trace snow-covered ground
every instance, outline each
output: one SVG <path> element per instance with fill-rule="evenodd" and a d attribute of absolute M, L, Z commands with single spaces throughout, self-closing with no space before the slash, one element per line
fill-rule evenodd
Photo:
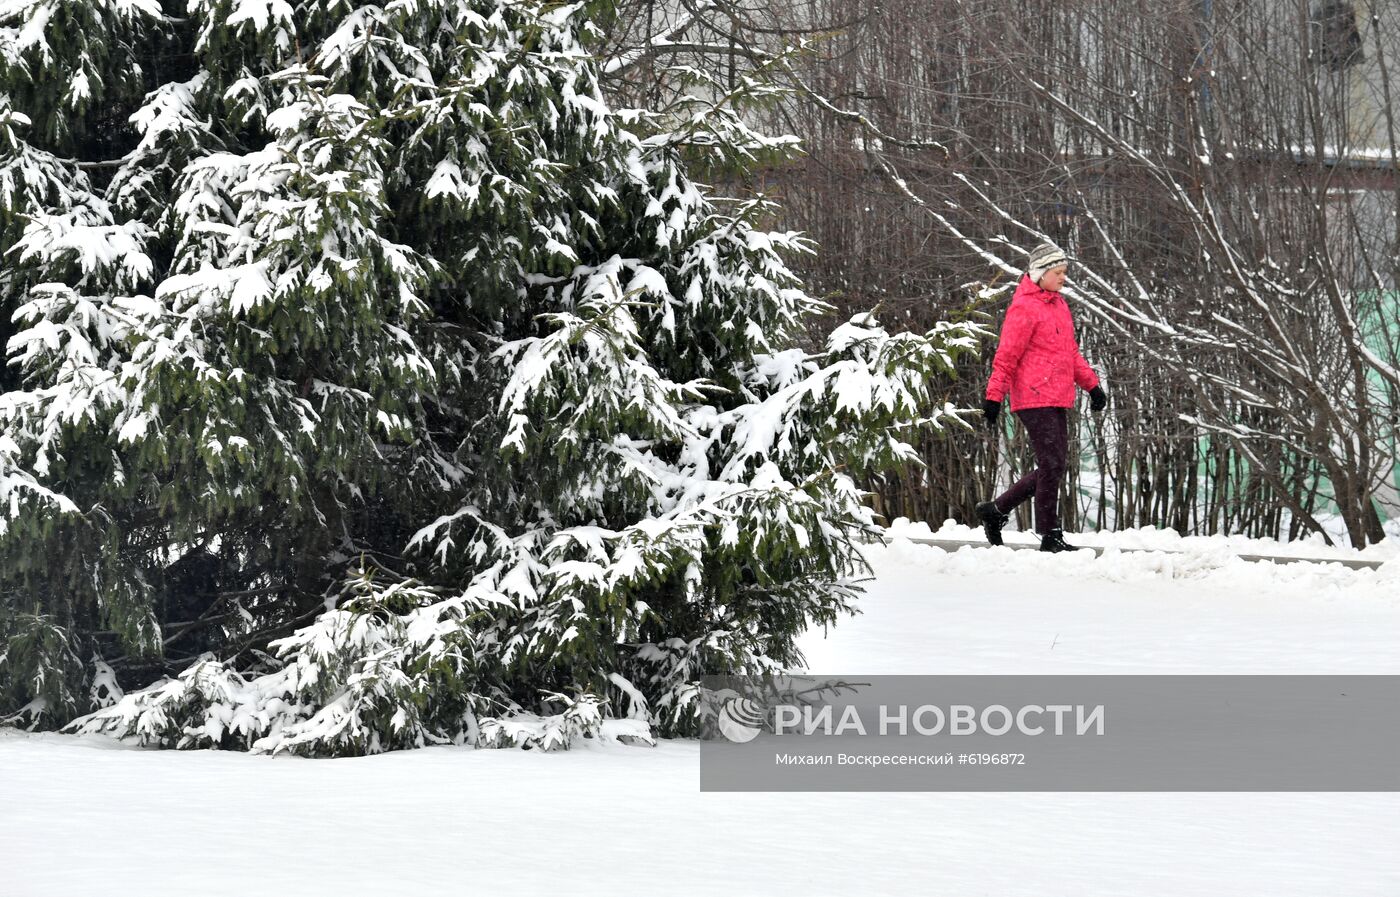
<path fill-rule="evenodd" d="M 1174 530 L 1149 527 L 1128 528 L 1109 532 L 1083 532 L 1068 536 L 1067 540 L 1076 545 L 1116 548 L 1122 550 L 1154 550 L 1166 552 L 1190 552 L 1194 554 L 1251 554 L 1292 557 L 1383 562 L 1400 556 L 1400 519 L 1388 521 L 1384 527 L 1389 535 L 1386 540 L 1359 550 L 1349 547 L 1338 519 L 1328 518 L 1323 523 L 1334 529 L 1334 545 L 1329 546 L 1320 534 L 1314 534 L 1289 542 L 1255 539 L 1243 536 L 1181 536 Z M 898 518 L 889 526 L 890 535 L 984 542 L 982 529 L 957 524 L 949 519 L 936 532 L 923 523 L 911 523 L 905 518 Z M 1039 546 L 1040 538 L 1032 533 L 1018 531 L 1013 528 L 1003 532 L 1005 543 L 1026 546 Z"/>
<path fill-rule="evenodd" d="M 1091 794 L 700 793 L 697 742 L 584 748 L 562 753 L 437 749 L 335 761 L 135 750 L 100 739 L 0 732 L 0 895 L 127 895 L 488 893 L 821 895 L 1171 895 L 1397 897 L 1400 888 L 1400 794 Z M 1229 551 L 1276 552 L 1282 545 L 1130 533 L 1083 538 L 1110 548 L 1145 546 L 1183 552 L 1109 553 L 1100 558 L 981 548 L 949 552 L 900 540 L 868 551 L 877 575 L 858 617 L 803 637 L 809 669 L 817 673 L 1400 673 L 1400 557 L 1382 545 L 1364 555 L 1387 562 L 1377 571 L 1330 565 L 1254 565 L 1230 558 Z"/>

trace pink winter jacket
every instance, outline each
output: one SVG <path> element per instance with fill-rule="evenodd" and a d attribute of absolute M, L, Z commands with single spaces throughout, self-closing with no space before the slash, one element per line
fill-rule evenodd
<path fill-rule="evenodd" d="M 1069 308 L 1061 294 L 1042 289 L 1024 274 L 1006 314 L 985 395 L 987 399 L 999 402 L 1010 392 L 1011 411 L 1040 407 L 1071 407 L 1075 401 L 1075 384 L 1087 391 L 1098 385 L 1098 377 L 1080 353 Z"/>

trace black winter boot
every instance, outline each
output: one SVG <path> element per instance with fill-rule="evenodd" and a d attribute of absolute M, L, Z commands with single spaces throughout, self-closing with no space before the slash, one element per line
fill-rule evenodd
<path fill-rule="evenodd" d="M 993 501 L 985 501 L 977 504 L 975 508 L 978 517 L 983 524 L 984 532 L 989 543 L 998 546 L 1003 545 L 1001 530 L 1009 520 L 1009 515 L 1000 511 Z"/>
<path fill-rule="evenodd" d="M 1060 527 L 1051 530 L 1043 536 L 1041 546 L 1039 550 L 1043 552 L 1058 552 L 1079 550 L 1080 546 L 1071 545 L 1065 542 L 1063 536 L 1063 531 Z"/>

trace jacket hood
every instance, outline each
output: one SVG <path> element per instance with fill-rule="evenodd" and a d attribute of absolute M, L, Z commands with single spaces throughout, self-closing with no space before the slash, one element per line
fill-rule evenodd
<path fill-rule="evenodd" d="M 1013 296 L 1013 300 L 1019 298 L 1035 298 L 1045 301 L 1049 301 L 1059 294 L 1044 289 L 1034 282 L 1028 274 L 1024 274 Z"/>

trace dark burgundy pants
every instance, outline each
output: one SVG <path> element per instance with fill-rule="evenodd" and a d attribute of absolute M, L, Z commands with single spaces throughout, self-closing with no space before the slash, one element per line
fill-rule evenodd
<path fill-rule="evenodd" d="M 1026 428 L 1036 461 L 1036 469 L 1024 476 L 995 500 L 995 506 L 1004 513 L 1008 513 L 1033 495 L 1035 500 L 1035 531 L 1042 536 L 1060 525 L 1057 506 L 1060 488 L 1066 468 L 1068 447 L 1067 408 L 1042 407 L 1022 410 L 1016 413 Z"/>

